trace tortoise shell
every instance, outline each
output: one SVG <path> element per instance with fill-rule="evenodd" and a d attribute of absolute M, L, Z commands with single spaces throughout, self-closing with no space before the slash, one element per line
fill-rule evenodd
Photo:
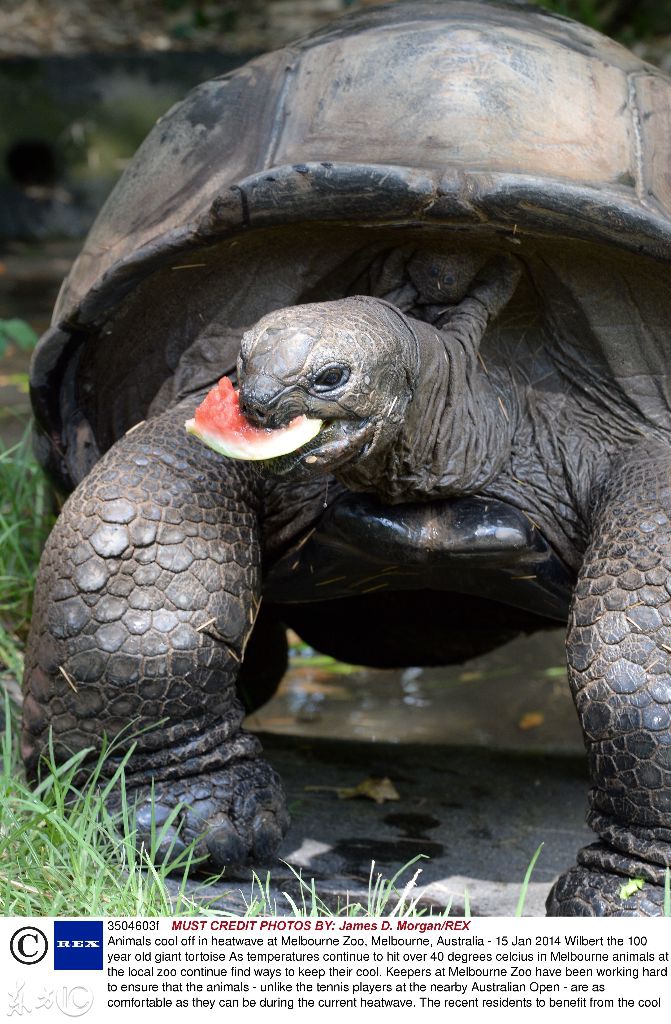
<path fill-rule="evenodd" d="M 52 327 L 35 351 L 31 382 L 37 425 L 37 455 L 63 489 L 71 489 L 114 441 L 145 416 L 187 349 L 195 347 L 194 380 L 218 377 L 234 368 L 241 330 L 273 308 L 362 292 L 385 294 L 402 283 L 404 258 L 419 248 L 450 251 L 477 246 L 508 249 L 527 262 L 536 290 L 543 296 L 548 273 L 554 278 L 552 317 L 563 315 L 556 296 L 565 290 L 567 316 L 580 311 L 586 340 L 625 396 L 655 422 L 666 424 L 669 407 L 666 376 L 671 248 L 671 80 L 616 43 L 568 19 L 516 4 L 418 0 L 353 15 L 292 46 L 261 56 L 234 72 L 200 85 L 156 124 L 108 199 L 60 293 Z"/>

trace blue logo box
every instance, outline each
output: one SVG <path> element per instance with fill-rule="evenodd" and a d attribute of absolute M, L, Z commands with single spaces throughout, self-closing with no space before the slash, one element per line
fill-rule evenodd
<path fill-rule="evenodd" d="M 103 921 L 54 921 L 54 970 L 103 970 Z"/>

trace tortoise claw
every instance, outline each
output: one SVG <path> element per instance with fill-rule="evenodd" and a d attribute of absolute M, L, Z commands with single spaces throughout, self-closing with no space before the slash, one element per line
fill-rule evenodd
<path fill-rule="evenodd" d="M 156 859 L 163 862 L 174 860 L 193 842 L 195 857 L 203 859 L 205 866 L 218 869 L 235 867 L 269 859 L 278 847 L 289 822 L 279 775 L 261 758 L 236 763 L 219 770 L 169 782 L 155 782 L 153 790 L 147 784 L 136 789 L 136 843 L 152 850 Z"/>
<path fill-rule="evenodd" d="M 551 889 L 546 902 L 547 917 L 658 917 L 664 914 L 664 888 L 646 880 L 632 895 L 624 897 L 620 894 L 629 879 L 624 876 L 581 866 L 577 866 L 562 875 Z"/>

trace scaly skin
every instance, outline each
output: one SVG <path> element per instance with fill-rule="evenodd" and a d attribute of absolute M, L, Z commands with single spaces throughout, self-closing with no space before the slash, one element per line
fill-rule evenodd
<path fill-rule="evenodd" d="M 235 679 L 260 600 L 260 556 L 258 536 L 258 486 L 247 466 L 225 461 L 185 434 L 183 423 L 198 402 L 197 396 L 132 431 L 112 448 L 68 500 L 47 544 L 40 569 L 25 678 L 23 751 L 29 773 L 36 777 L 52 729 L 56 759 L 90 746 L 99 749 L 103 732 L 111 739 L 120 736 L 118 751 L 136 743 L 126 779 L 139 801 L 139 841 L 150 837 L 150 783 L 153 776 L 158 822 L 179 802 L 184 802 L 182 841 L 208 831 L 199 851 L 220 866 L 268 856 L 288 823 L 279 778 L 260 756 L 260 743 L 239 729 L 244 712 L 235 692 Z"/>
<path fill-rule="evenodd" d="M 567 644 L 570 684 L 585 736 L 592 779 L 589 821 L 602 840 L 580 852 L 578 866 L 561 878 L 548 898 L 548 913 L 554 916 L 581 915 L 661 914 L 665 867 L 671 866 L 671 519 L 671 449 L 653 442 L 643 442 L 616 461 L 594 511 L 591 542 L 584 558 L 570 616 Z M 625 878 L 643 877 L 647 885 L 624 904 L 618 893 Z"/>

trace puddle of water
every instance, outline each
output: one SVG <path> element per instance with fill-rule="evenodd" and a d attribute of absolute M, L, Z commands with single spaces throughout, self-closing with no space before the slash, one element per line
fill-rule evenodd
<path fill-rule="evenodd" d="M 515 640 L 501 648 L 456 667 L 392 670 L 373 670 L 338 666 L 327 659 L 302 657 L 298 651 L 292 658 L 291 666 L 274 698 L 247 719 L 247 729 L 308 737 L 349 738 L 381 742 L 439 743 L 527 751 L 582 753 L 585 748 L 568 687 L 565 669 L 564 630 L 555 630 Z"/>

